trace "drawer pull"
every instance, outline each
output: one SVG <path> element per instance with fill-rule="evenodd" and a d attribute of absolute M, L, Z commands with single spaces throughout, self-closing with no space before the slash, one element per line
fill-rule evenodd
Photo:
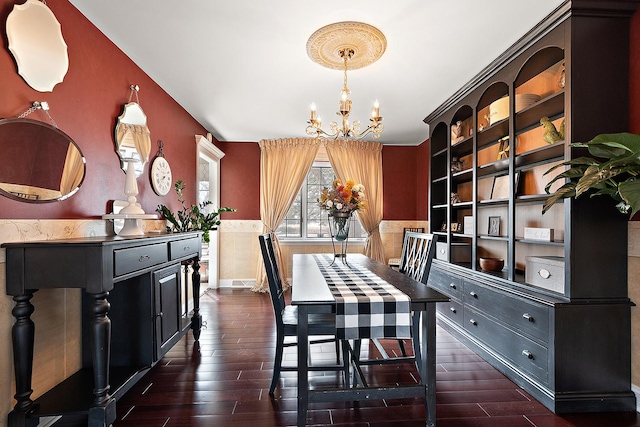
<path fill-rule="evenodd" d="M 477 322 L 473 319 L 470 319 L 469 321 L 472 325 L 477 326 Z"/>
<path fill-rule="evenodd" d="M 191 249 L 190 248 L 189 246 L 185 246 L 184 248 L 183 246 L 183 251 L 187 251 Z"/>
<path fill-rule="evenodd" d="M 522 317 L 530 322 L 534 322 L 534 320 L 533 316 L 532 316 L 528 313 L 524 313 Z"/>
<path fill-rule="evenodd" d="M 469 293 L 470 295 L 471 296 L 475 298 L 478 298 L 478 295 L 474 292 L 473 291 Z"/>
<path fill-rule="evenodd" d="M 443 254 L 447 253 L 446 252 L 446 250 L 444 249 L 440 249 L 440 253 Z"/>
<path fill-rule="evenodd" d="M 540 269 L 538 272 L 539 276 L 540 276 L 544 279 L 548 279 L 551 275 L 550 271 L 549 271 L 545 269 Z"/>
<path fill-rule="evenodd" d="M 449 286 L 449 287 L 453 289 L 457 289 L 455 284 L 454 283 L 450 283 Z"/>
<path fill-rule="evenodd" d="M 533 354 L 529 351 L 527 350 L 523 350 L 522 353 L 522 355 L 526 356 L 527 358 L 532 360 L 534 358 Z"/>
<path fill-rule="evenodd" d="M 450 311 L 453 313 L 456 313 L 456 311 L 455 307 L 450 307 Z"/>
<path fill-rule="evenodd" d="M 144 262 L 149 260 L 150 259 L 150 255 L 142 255 L 141 257 L 140 255 L 139 262 Z"/>

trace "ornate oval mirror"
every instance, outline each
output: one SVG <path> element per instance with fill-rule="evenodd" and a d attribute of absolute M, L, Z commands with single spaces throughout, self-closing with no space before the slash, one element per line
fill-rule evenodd
<path fill-rule="evenodd" d="M 51 92 L 56 84 L 61 83 L 68 70 L 69 64 L 67 46 L 63 38 L 60 25 L 53 13 L 43 2 L 36 0 L 27 0 L 23 5 L 15 5 L 6 22 L 6 29 L 8 41 L 8 47 L 15 59 L 18 67 L 18 72 L 29 85 L 34 89 L 41 92 Z"/>
<path fill-rule="evenodd" d="M 0 157 L 0 194 L 16 200 L 37 203 L 42 203 L 63 200 L 76 193 L 84 179 L 86 168 L 85 159 L 78 146 L 72 139 L 59 129 L 41 121 L 21 118 L 0 119 L 0 149 L 2 153 Z"/>
<path fill-rule="evenodd" d="M 127 167 L 127 162 L 134 158 L 135 161 L 135 174 L 137 178 L 142 174 L 145 164 L 149 158 L 151 147 L 150 132 L 147 126 L 147 118 L 139 104 L 131 102 L 124 105 L 123 113 L 118 118 L 115 130 L 116 149 L 121 161 L 121 167 L 126 173 Z"/>

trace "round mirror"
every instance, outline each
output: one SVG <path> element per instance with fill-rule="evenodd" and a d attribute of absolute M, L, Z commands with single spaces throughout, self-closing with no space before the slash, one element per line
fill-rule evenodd
<path fill-rule="evenodd" d="M 122 113 L 118 118 L 115 130 L 116 149 L 121 161 L 121 167 L 126 173 L 127 169 L 127 162 L 134 160 L 135 175 L 138 177 L 142 174 L 145 164 L 149 158 L 151 147 L 150 132 L 147 126 L 147 118 L 139 104 L 132 102 L 125 105 Z"/>
<path fill-rule="evenodd" d="M 0 120 L 0 149 L 2 153 L 0 157 L 0 194 L 16 200 L 38 203 L 52 202 L 66 199 L 77 192 L 84 179 L 86 168 L 85 159 L 76 143 L 67 135 L 57 128 L 43 122 L 29 119 L 10 118 Z"/>

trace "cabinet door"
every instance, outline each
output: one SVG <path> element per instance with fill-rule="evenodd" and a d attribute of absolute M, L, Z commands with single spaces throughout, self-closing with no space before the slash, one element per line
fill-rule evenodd
<path fill-rule="evenodd" d="M 154 296 L 155 302 L 154 306 L 155 310 L 154 317 L 154 333 L 156 360 L 159 360 L 171 347 L 179 337 L 181 320 L 180 264 L 176 264 L 169 267 L 159 270 L 154 273 Z"/>

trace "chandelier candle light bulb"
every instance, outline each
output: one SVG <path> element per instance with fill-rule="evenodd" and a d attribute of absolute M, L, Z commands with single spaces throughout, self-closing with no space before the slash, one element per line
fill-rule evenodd
<path fill-rule="evenodd" d="M 316 107 L 315 103 L 312 103 L 311 106 L 311 117 L 310 119 L 312 122 L 316 120 Z"/>
<path fill-rule="evenodd" d="M 380 119 L 379 102 L 376 98 L 372 112 L 372 117 L 375 121 L 376 120 Z"/>

